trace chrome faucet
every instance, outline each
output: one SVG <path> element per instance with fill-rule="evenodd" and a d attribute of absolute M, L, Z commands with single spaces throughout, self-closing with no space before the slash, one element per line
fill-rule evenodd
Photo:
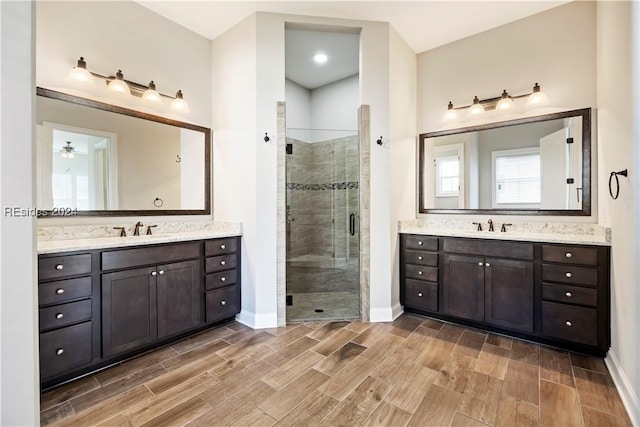
<path fill-rule="evenodd" d="M 140 221 L 139 221 L 135 224 L 134 231 L 133 235 L 135 236 L 139 236 L 140 234 L 140 230 L 143 226 L 144 224 Z"/>
<path fill-rule="evenodd" d="M 495 231 L 494 230 L 494 225 L 492 219 L 489 219 L 488 221 L 489 227 L 488 231 L 491 232 Z"/>

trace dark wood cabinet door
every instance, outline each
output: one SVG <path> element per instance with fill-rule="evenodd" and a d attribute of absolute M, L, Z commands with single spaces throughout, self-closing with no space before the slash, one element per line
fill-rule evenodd
<path fill-rule="evenodd" d="M 140 347 L 157 341 L 156 276 L 156 268 L 149 267 L 103 274 L 101 286 L 102 328 L 103 357 L 108 357 Z"/>
<path fill-rule="evenodd" d="M 157 267 L 157 299 L 158 321 L 158 338 L 162 338 L 190 330 L 198 326 L 201 322 L 201 307 L 204 296 L 200 276 L 200 263 L 196 260 L 162 265 Z"/>
<path fill-rule="evenodd" d="M 485 323 L 505 328 L 531 333 L 533 332 L 533 262 L 486 258 L 485 264 Z"/>
<path fill-rule="evenodd" d="M 484 299 L 485 295 L 484 284 L 484 257 L 471 256 L 453 255 L 445 254 L 443 257 L 444 271 L 443 278 L 443 309 L 446 314 L 466 319 L 480 321 L 484 321 L 484 312 L 485 306 Z"/>

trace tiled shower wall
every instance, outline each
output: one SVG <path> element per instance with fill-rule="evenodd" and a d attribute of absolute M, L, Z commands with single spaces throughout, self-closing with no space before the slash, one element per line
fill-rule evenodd
<path fill-rule="evenodd" d="M 354 135 L 313 143 L 308 143 L 287 137 L 286 142 L 293 145 L 293 154 L 287 154 L 287 180 L 286 184 L 288 220 L 287 235 L 287 260 L 307 255 L 311 255 L 337 259 L 351 259 L 359 257 L 358 208 L 358 189 L 359 169 L 358 136 Z M 349 234 L 349 214 L 355 214 L 356 224 L 354 237 Z"/>

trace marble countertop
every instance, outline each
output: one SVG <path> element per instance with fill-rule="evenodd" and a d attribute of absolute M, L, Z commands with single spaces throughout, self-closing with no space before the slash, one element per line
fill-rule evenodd
<path fill-rule="evenodd" d="M 80 233 L 78 238 L 73 238 L 68 234 L 61 236 L 65 238 L 51 239 L 39 238 L 37 242 L 37 254 L 44 254 L 85 250 L 113 248 L 166 243 L 238 236 L 242 235 L 240 224 L 228 223 L 216 224 L 210 227 L 201 227 L 197 229 L 176 230 L 171 232 L 158 233 L 153 235 L 130 236 L 122 237 L 106 236 L 102 235 L 92 236 Z M 82 228 L 90 228 L 86 226 Z"/>
<path fill-rule="evenodd" d="M 496 231 L 492 232 L 486 231 L 486 223 L 483 231 L 475 231 L 469 225 L 468 221 L 442 221 L 408 220 L 399 222 L 399 232 L 405 234 L 416 234 L 449 237 L 457 237 L 536 242 L 611 246 L 611 234 L 610 229 L 595 224 L 547 223 L 515 223 L 504 232 L 499 231 L 499 225 L 496 225 Z"/>

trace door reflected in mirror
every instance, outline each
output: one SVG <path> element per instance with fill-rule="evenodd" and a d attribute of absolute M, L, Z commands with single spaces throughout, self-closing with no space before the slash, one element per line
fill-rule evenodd
<path fill-rule="evenodd" d="M 590 109 L 574 111 L 468 128 L 420 135 L 420 178 L 419 183 L 420 213 L 449 212 L 453 213 L 492 212 L 539 214 L 590 215 Z"/>

